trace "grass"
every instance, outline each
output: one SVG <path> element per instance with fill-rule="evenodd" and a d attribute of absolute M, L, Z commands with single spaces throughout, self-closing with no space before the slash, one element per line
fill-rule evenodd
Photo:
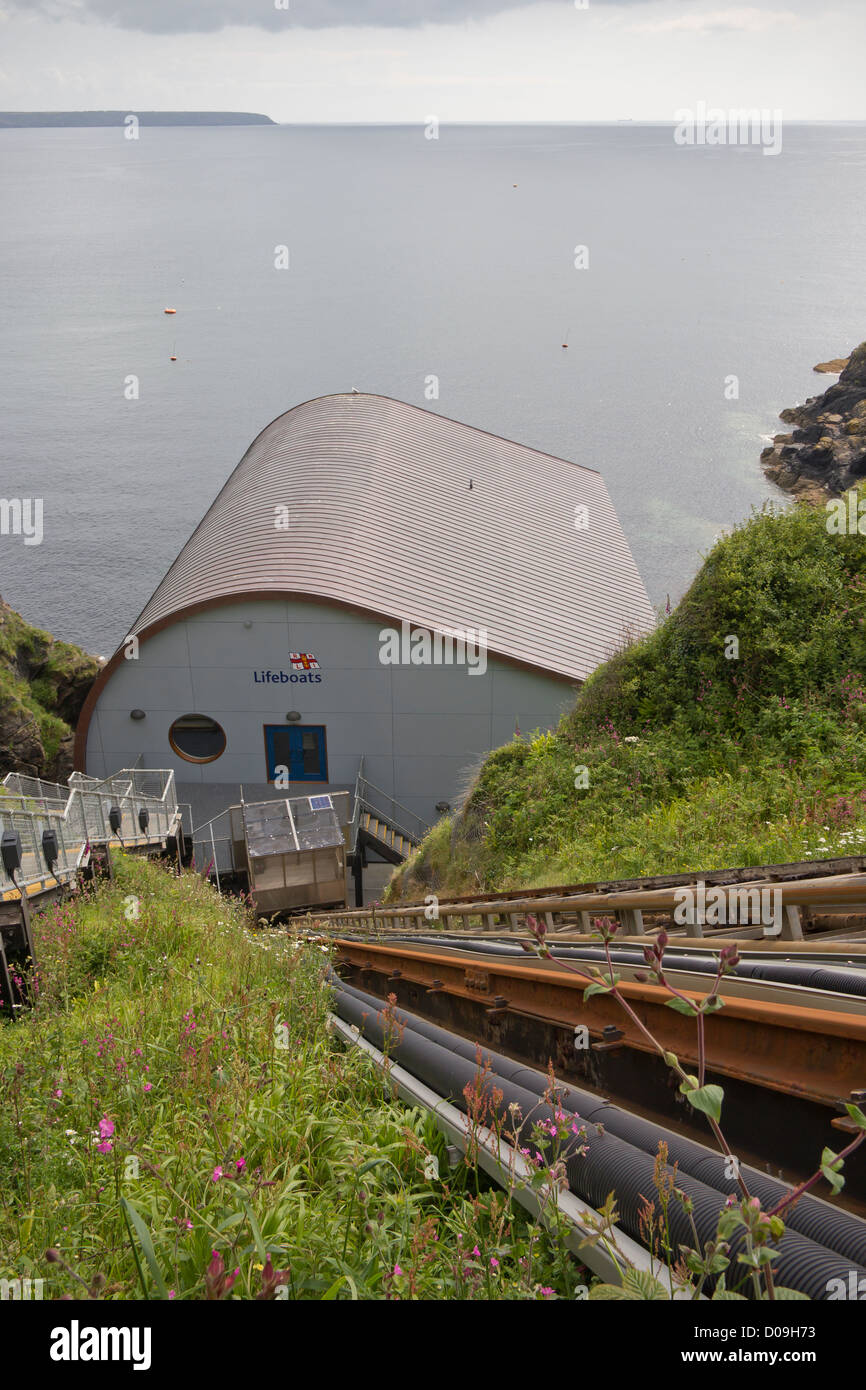
<path fill-rule="evenodd" d="M 56 906 L 34 921 L 39 967 L 35 1005 L 20 1022 L 0 1027 L 0 1278 L 46 1278 L 45 1297 L 143 1298 L 506 1299 L 569 1297 L 586 1276 L 555 1232 L 543 1232 L 465 1162 L 450 1170 L 442 1137 L 426 1114 L 390 1100 L 372 1063 L 329 1033 L 328 948 L 282 931 L 260 930 L 241 904 L 222 897 L 195 875 L 173 876 L 160 865 L 118 855 L 118 879 Z"/>
<path fill-rule="evenodd" d="M 19 767 L 23 750 L 40 775 L 51 778 L 67 769 L 58 764 L 62 744 L 70 739 L 72 728 L 89 687 L 99 670 L 98 661 L 73 645 L 55 639 L 49 634 L 28 623 L 0 599 L 0 776 Z"/>
<path fill-rule="evenodd" d="M 824 511 L 801 505 L 778 514 L 768 507 L 715 544 L 681 605 L 646 638 L 628 645 L 593 674 L 556 731 L 516 740 L 488 756 L 460 813 L 441 820 L 388 887 L 389 899 L 445 892 L 482 891 L 797 861 L 866 852 L 866 545 L 862 536 L 828 535 Z"/>

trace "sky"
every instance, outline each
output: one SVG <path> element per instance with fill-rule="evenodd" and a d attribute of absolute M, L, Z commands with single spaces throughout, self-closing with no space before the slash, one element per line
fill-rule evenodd
<path fill-rule="evenodd" d="M 261 112 L 280 122 L 427 122 L 515 121 L 676 120 L 675 112 L 704 104 L 726 110 L 745 107 L 781 112 L 785 120 L 866 120 L 866 0 L 762 0 L 741 4 L 704 0 L 0 0 L 0 110 L 241 110 Z"/>

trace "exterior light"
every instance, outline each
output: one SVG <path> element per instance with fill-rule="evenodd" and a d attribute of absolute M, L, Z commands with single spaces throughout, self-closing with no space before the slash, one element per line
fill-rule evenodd
<path fill-rule="evenodd" d="M 253 625 L 252 620 L 245 620 L 243 624 L 245 629 L 250 629 Z"/>
<path fill-rule="evenodd" d="M 287 721 L 292 722 L 299 722 L 302 718 L 302 714 L 297 711 L 292 711 L 286 714 Z"/>
<path fill-rule="evenodd" d="M 14 881 L 14 876 L 21 866 L 21 843 L 19 833 L 13 829 L 8 829 L 3 831 L 0 841 L 0 857 L 7 876 Z"/>
<path fill-rule="evenodd" d="M 142 720 L 146 717 L 145 711 L 137 708 L 130 711 L 130 718 L 137 721 Z"/>
<path fill-rule="evenodd" d="M 57 861 L 59 857 L 59 850 L 57 834 L 55 830 L 47 827 L 42 834 L 42 852 L 49 873 L 53 872 L 54 865 Z"/>

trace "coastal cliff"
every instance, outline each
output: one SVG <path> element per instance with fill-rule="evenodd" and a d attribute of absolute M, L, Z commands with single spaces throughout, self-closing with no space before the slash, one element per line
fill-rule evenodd
<path fill-rule="evenodd" d="M 100 667 L 99 661 L 76 646 L 59 641 L 47 633 L 30 625 L 0 597 L 0 777 L 13 770 L 55 781 L 65 780 L 73 769 L 72 750 L 75 724 L 86 696 Z"/>
<path fill-rule="evenodd" d="M 762 451 L 761 460 L 766 475 L 780 487 L 806 500 L 823 502 L 827 496 L 839 496 L 866 477 L 866 345 L 865 341 L 847 358 L 817 365 L 815 371 L 841 370 L 839 380 L 820 395 L 808 399 L 804 404 L 781 411 L 780 420 L 795 426 L 793 433 L 775 435 L 773 444 Z"/>

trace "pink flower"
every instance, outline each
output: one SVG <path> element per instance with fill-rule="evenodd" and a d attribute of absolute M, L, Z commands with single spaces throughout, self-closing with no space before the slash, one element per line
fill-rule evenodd
<path fill-rule="evenodd" d="M 401 1268 L 398 1264 L 395 1264 L 393 1273 L 394 1277 L 398 1277 L 402 1276 L 403 1272 Z"/>
<path fill-rule="evenodd" d="M 490 1257 L 490 1264 L 494 1269 L 499 1267 L 499 1261 L 494 1257 Z"/>
<path fill-rule="evenodd" d="M 114 1123 L 105 1116 L 103 1116 L 98 1125 L 100 1137 L 105 1140 L 111 1137 L 115 1131 Z"/>
<path fill-rule="evenodd" d="M 175 1289 L 174 1291 L 173 1289 L 168 1291 L 168 1296 L 170 1300 L 174 1299 L 176 1296 Z"/>
<path fill-rule="evenodd" d="M 146 1081 L 143 1086 L 144 1092 L 148 1092 L 152 1090 L 152 1083 Z"/>
<path fill-rule="evenodd" d="M 476 1243 L 473 1249 L 472 1253 L 474 1257 L 479 1258 L 481 1253 Z"/>
<path fill-rule="evenodd" d="M 540 1291 L 543 1297 L 548 1298 L 553 1295 L 554 1291 L 552 1287 L 542 1287 Z"/>
<path fill-rule="evenodd" d="M 210 1263 L 205 1273 L 206 1298 L 210 1300 L 219 1300 L 229 1293 L 240 1272 L 237 1267 L 231 1275 L 227 1274 L 221 1254 L 214 1250 Z"/>
<path fill-rule="evenodd" d="M 105 1139 L 97 1145 L 97 1149 L 101 1154 L 105 1155 L 111 1152 L 113 1146 L 111 1140 Z"/>
<path fill-rule="evenodd" d="M 221 1179 L 224 1174 L 223 1168 L 219 1166 L 214 1168 L 212 1175 L 212 1181 L 217 1182 Z"/>
<path fill-rule="evenodd" d="M 241 1158 L 236 1161 L 236 1167 L 239 1172 L 244 1169 L 246 1165 L 246 1160 L 243 1158 Z"/>

